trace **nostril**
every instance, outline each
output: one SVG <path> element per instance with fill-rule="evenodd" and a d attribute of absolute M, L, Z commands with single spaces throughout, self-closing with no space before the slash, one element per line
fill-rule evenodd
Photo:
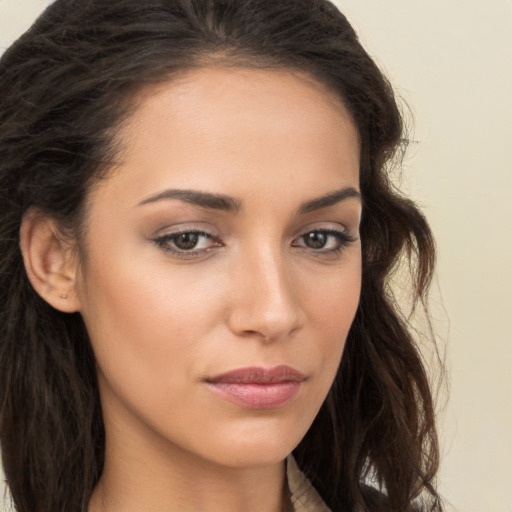
<path fill-rule="evenodd" d="M 242 264 L 233 270 L 233 282 L 239 283 L 230 297 L 228 319 L 230 330 L 239 336 L 246 338 L 252 337 L 267 342 L 288 338 L 298 330 L 304 322 L 304 313 L 300 299 L 301 295 L 297 293 L 297 282 L 290 273 L 290 268 L 284 266 L 281 255 L 273 253 L 273 247 L 265 253 L 258 252 L 259 258 L 253 252 L 249 258 L 241 260 Z"/>
<path fill-rule="evenodd" d="M 241 337 L 258 339 L 266 343 L 289 338 L 299 331 L 303 323 L 302 316 L 299 311 L 294 312 L 297 314 L 283 314 L 259 315 L 256 309 L 251 309 L 251 313 L 246 316 L 243 311 L 238 310 L 237 314 L 233 315 L 230 320 L 230 324 L 231 330 Z"/>
<path fill-rule="evenodd" d="M 242 335 L 248 338 L 258 338 L 265 342 L 270 342 L 273 338 L 264 332 L 262 332 L 255 330 L 248 329 L 242 333 Z"/>

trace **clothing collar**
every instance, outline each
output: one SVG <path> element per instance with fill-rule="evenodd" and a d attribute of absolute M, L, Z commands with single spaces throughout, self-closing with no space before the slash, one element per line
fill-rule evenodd
<path fill-rule="evenodd" d="M 290 493 L 290 497 L 294 512 L 331 512 L 305 475 L 300 470 L 293 456 L 291 454 L 287 459 L 287 476 L 288 486 Z"/>

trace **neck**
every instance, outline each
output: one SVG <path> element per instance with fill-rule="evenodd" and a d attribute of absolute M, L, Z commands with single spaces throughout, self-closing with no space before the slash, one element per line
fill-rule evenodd
<path fill-rule="evenodd" d="M 229 467 L 206 460 L 167 442 L 156 442 L 145 434 L 143 440 L 123 439 L 122 443 L 110 441 L 107 429 L 107 438 L 104 471 L 91 498 L 89 512 L 138 512 L 152 510 L 163 512 L 190 512 L 200 510 L 204 512 L 280 512 L 289 510 L 284 461 L 261 466 Z"/>

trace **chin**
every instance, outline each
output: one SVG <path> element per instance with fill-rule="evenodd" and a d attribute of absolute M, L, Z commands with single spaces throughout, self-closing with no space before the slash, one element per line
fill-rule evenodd
<path fill-rule="evenodd" d="M 235 467 L 263 466 L 276 464 L 284 460 L 300 442 L 309 427 L 305 425 L 301 427 L 297 425 L 290 426 L 276 424 L 272 422 L 267 423 L 259 421 L 250 427 L 246 426 L 222 435 L 222 439 L 208 444 L 215 446 L 215 450 L 209 450 L 208 458 L 224 466 Z"/>
<path fill-rule="evenodd" d="M 235 468 L 259 467 L 275 465 L 286 459 L 293 449 L 283 449 L 281 446 L 279 450 L 266 446 L 259 446 L 255 447 L 245 445 L 235 450 L 229 450 L 214 460 L 216 463 L 223 466 Z"/>

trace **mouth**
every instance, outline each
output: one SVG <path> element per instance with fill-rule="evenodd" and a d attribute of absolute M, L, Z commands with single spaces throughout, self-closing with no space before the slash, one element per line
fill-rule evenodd
<path fill-rule="evenodd" d="M 205 382 L 212 391 L 235 404 L 248 409 L 271 409 L 281 407 L 290 402 L 299 392 L 306 379 L 304 374 L 286 365 L 282 365 L 272 368 L 266 368 L 254 367 L 237 369 L 205 380 Z"/>

